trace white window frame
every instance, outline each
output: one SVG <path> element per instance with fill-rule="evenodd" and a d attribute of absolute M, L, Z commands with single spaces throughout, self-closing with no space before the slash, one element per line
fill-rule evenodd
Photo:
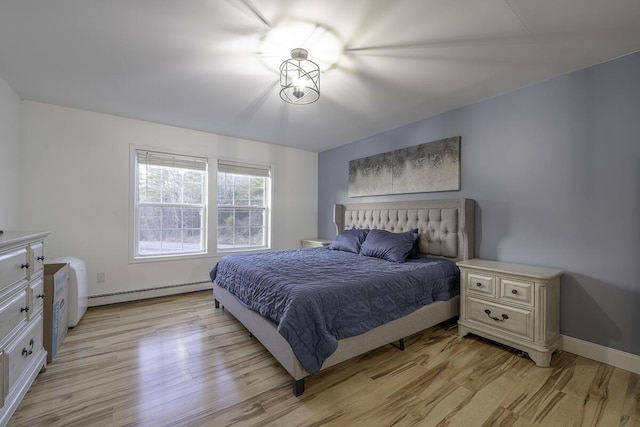
<path fill-rule="evenodd" d="M 132 145 L 130 154 L 132 195 L 132 207 L 130 215 L 130 262 L 162 261 L 176 259 L 196 258 L 208 255 L 208 234 L 209 229 L 208 206 L 208 191 L 211 174 L 208 167 L 209 159 L 205 156 L 201 156 L 176 152 L 169 152 L 156 149 L 148 149 Z M 157 203 L 161 205 L 183 207 L 191 207 L 196 206 L 202 208 L 201 223 L 201 250 L 197 251 L 174 252 L 161 254 L 153 254 L 149 255 L 139 254 L 139 209 L 140 205 L 138 192 L 139 186 L 138 165 L 139 154 L 147 152 L 155 156 L 151 163 L 157 165 L 166 161 L 165 165 L 197 169 L 201 168 L 203 164 L 205 173 L 202 192 L 202 204 L 167 203 L 169 204 Z"/>
<path fill-rule="evenodd" d="M 223 159 L 218 159 L 217 163 L 216 178 L 216 185 L 215 224 L 216 234 L 214 243 L 216 248 L 216 252 L 223 255 L 229 253 L 255 251 L 267 250 L 271 248 L 271 236 L 272 224 L 271 220 L 272 202 L 272 167 L 268 165 L 264 165 L 240 162 Z M 264 194 L 263 220 L 264 234 L 264 244 L 258 246 L 219 247 L 219 235 L 218 218 L 220 206 L 218 204 L 218 182 L 219 174 L 223 172 L 234 174 L 253 176 L 258 176 L 266 178 Z M 252 208 L 249 206 L 236 206 L 239 208 Z"/>

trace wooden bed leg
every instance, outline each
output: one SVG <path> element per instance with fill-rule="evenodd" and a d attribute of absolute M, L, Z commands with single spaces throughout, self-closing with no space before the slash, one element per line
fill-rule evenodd
<path fill-rule="evenodd" d="M 215 309 L 220 308 L 220 304 L 218 300 L 216 299 L 214 299 L 214 307 L 217 308 Z"/>
<path fill-rule="evenodd" d="M 302 395 L 304 391 L 304 383 L 305 381 L 303 377 L 302 379 L 296 380 L 295 379 L 292 381 L 293 387 L 293 392 L 294 396 L 298 397 Z"/>

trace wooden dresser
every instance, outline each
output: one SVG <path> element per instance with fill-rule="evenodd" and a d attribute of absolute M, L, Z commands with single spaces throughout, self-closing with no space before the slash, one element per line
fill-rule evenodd
<path fill-rule="evenodd" d="M 458 327 L 459 335 L 464 336 L 470 332 L 527 352 L 529 356 L 538 366 L 545 367 L 549 366 L 552 353 L 559 348 L 560 341 L 559 326 L 560 291 L 560 280 L 563 270 L 476 259 L 458 262 L 461 274 L 461 306 Z"/>
<path fill-rule="evenodd" d="M 44 252 L 44 238 L 50 233 L 46 232 L 4 232 L 0 237 L 0 426 L 5 426 L 40 371 L 46 368 L 46 352 L 43 346 L 43 319 L 42 315 L 44 295 L 43 282 Z"/>

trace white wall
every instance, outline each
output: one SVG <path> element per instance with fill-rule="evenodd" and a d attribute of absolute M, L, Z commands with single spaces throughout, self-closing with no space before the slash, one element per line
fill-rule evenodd
<path fill-rule="evenodd" d="M 276 249 L 298 248 L 301 238 L 317 235 L 317 154 L 278 146 L 97 113 L 25 101 L 23 105 L 23 159 L 21 174 L 29 193 L 21 205 L 21 227 L 27 229 L 48 230 L 52 232 L 46 243 L 46 253 L 49 258 L 68 255 L 84 259 L 87 265 L 90 296 L 107 294 L 209 280 L 208 272 L 219 259 L 213 256 L 189 260 L 137 263 L 129 263 L 130 161 L 130 144 L 146 148 L 273 165 L 273 185 L 274 189 L 272 231 L 272 246 Z M 97 284 L 98 272 L 105 272 L 106 282 Z"/>
<path fill-rule="evenodd" d="M 0 77 L 0 230 L 15 230 L 18 226 L 18 219 L 20 196 L 20 183 L 18 179 L 18 174 L 20 163 L 21 101 L 15 92 Z"/>

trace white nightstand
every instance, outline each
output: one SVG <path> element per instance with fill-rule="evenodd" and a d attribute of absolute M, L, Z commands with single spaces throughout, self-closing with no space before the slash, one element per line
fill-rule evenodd
<path fill-rule="evenodd" d="M 529 356 L 538 366 L 545 367 L 549 366 L 552 353 L 559 348 L 560 341 L 559 326 L 560 288 L 560 278 L 564 271 L 559 269 L 546 268 L 477 259 L 457 262 L 461 275 L 461 305 L 458 326 L 459 335 L 464 336 L 471 333 L 496 341 L 527 352 Z"/>
<path fill-rule="evenodd" d="M 302 248 L 319 247 L 324 247 L 328 246 L 331 242 L 332 240 L 328 239 L 316 238 L 309 238 L 301 240 Z"/>

